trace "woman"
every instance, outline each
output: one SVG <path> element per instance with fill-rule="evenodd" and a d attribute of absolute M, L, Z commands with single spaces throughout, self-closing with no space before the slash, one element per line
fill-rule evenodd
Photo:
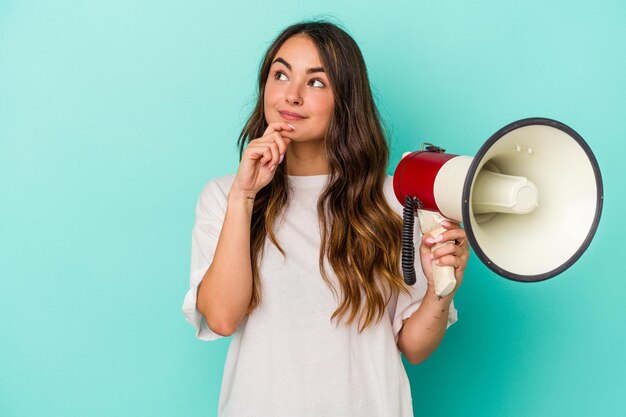
<path fill-rule="evenodd" d="M 430 262 L 454 266 L 459 289 L 469 253 L 464 231 L 456 224 L 449 224 L 439 240 L 425 235 L 420 244 L 421 272 L 414 287 L 405 286 L 400 269 L 402 207 L 393 196 L 392 177 L 386 175 L 389 150 L 372 96 L 364 62 L 357 44 L 345 31 L 328 22 L 305 22 L 286 27 L 269 48 L 260 67 L 258 101 L 239 139 L 241 161 L 237 173 L 209 181 L 200 194 L 193 231 L 191 284 L 182 306 L 188 321 L 194 325 L 199 339 L 208 340 L 233 335 L 225 365 L 219 408 L 219 416 L 359 416 L 413 416 L 410 387 L 399 353 L 416 365 L 434 352 L 456 315 L 451 294 L 438 300 L 433 290 Z M 430 254 L 430 246 L 442 240 L 456 241 Z"/>

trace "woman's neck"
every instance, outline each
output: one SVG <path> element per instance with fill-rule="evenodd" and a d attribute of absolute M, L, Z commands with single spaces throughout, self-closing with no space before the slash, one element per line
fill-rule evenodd
<path fill-rule="evenodd" d="M 319 140 L 314 141 L 298 142 L 292 141 L 287 148 L 286 157 L 288 161 L 287 170 L 287 175 L 300 176 L 325 175 L 330 173 L 326 152 L 323 141 Z"/>

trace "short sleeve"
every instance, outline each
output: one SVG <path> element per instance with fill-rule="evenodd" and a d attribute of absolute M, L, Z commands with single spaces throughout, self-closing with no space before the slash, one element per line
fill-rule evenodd
<path fill-rule="evenodd" d="M 212 180 L 207 183 L 203 189 L 197 202 L 195 210 L 195 220 L 192 232 L 191 253 L 190 286 L 184 298 L 182 309 L 186 319 L 195 329 L 197 338 L 206 341 L 214 340 L 224 337 L 214 332 L 209 328 L 205 318 L 197 309 L 197 290 L 213 258 L 225 216 L 227 194 L 228 190 L 221 188 L 219 180 Z"/>

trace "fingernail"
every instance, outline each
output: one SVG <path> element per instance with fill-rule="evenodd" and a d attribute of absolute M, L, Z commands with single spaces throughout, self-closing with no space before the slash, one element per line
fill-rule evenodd
<path fill-rule="evenodd" d="M 271 166 L 270 171 L 274 171 L 276 167 L 276 165 L 272 166 L 272 168 Z"/>
<path fill-rule="evenodd" d="M 426 242 L 429 243 L 434 243 L 435 241 L 432 237 L 428 237 L 427 239 L 426 237 Z"/>
<path fill-rule="evenodd" d="M 434 254 L 432 253 L 429 254 L 431 260 L 435 259 L 434 258 Z"/>
<path fill-rule="evenodd" d="M 295 129 L 295 127 L 293 125 L 289 124 L 286 124 L 293 129 L 294 131 Z"/>
<path fill-rule="evenodd" d="M 284 158 L 284 154 L 282 155 L 281 156 L 279 162 L 279 163 L 283 163 L 282 162 Z"/>
<path fill-rule="evenodd" d="M 439 234 L 441 235 L 439 235 L 433 239 L 433 242 L 439 242 L 443 240 L 443 235 Z"/>

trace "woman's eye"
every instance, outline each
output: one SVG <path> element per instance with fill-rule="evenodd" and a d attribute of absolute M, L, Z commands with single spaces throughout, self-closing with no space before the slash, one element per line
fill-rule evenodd
<path fill-rule="evenodd" d="M 315 87 L 324 87 L 325 85 L 321 80 L 317 79 L 314 79 L 310 81 L 311 85 Z"/>
<path fill-rule="evenodd" d="M 274 78 L 277 80 L 287 80 L 287 79 L 286 75 L 282 72 L 281 71 L 277 71 L 275 74 Z"/>

